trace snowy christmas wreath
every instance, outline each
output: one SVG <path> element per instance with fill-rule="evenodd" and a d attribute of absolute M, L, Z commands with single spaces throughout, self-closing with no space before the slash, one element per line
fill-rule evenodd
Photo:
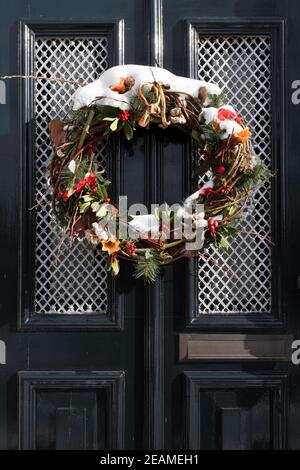
<path fill-rule="evenodd" d="M 223 249 L 228 249 L 228 239 L 237 233 L 241 224 L 240 217 L 254 189 L 271 176 L 268 169 L 253 152 L 250 140 L 251 132 L 231 105 L 224 104 L 220 88 L 214 84 L 176 76 L 165 69 L 136 65 L 126 65 L 111 68 L 103 73 L 99 79 L 77 90 L 73 98 L 73 107 L 64 121 L 54 120 L 49 123 L 49 129 L 54 149 L 50 165 L 50 178 L 53 189 L 52 206 L 55 219 L 62 228 L 62 241 L 67 234 L 73 240 L 86 238 L 93 249 L 100 250 L 108 255 L 108 268 L 114 276 L 119 273 L 121 259 L 134 262 L 135 278 L 143 277 L 147 281 L 154 281 L 161 266 L 168 264 L 183 257 L 199 256 L 212 243 Z M 138 125 L 147 129 L 151 123 L 165 129 L 171 126 L 190 135 L 193 144 L 194 180 L 195 191 L 183 201 L 170 207 L 165 203 L 153 209 L 151 214 L 134 214 L 129 210 L 120 210 L 120 201 L 112 203 L 107 190 L 110 184 L 105 175 L 105 169 L 98 166 L 95 156 L 95 145 L 117 133 L 129 141 L 134 138 L 134 133 Z"/>

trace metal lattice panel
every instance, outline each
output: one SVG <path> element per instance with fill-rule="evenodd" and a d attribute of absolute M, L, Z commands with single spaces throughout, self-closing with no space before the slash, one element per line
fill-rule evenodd
<path fill-rule="evenodd" d="M 51 153 L 51 146 L 48 133 L 48 121 L 56 117 L 63 118 L 70 107 L 70 101 L 73 94 L 78 85 L 46 81 L 37 81 L 35 85 L 35 116 L 36 124 L 35 137 L 36 141 L 35 184 L 36 199 L 38 206 L 36 221 L 35 274 L 35 313 L 84 313 L 107 312 L 107 284 L 106 261 L 100 254 L 94 255 L 88 247 L 85 240 L 75 243 L 71 249 L 67 240 L 63 245 L 59 257 L 60 262 L 56 263 L 57 247 L 60 237 L 60 230 L 55 227 L 52 220 L 50 205 L 51 195 L 48 183 L 47 167 Z M 74 38 L 45 37 L 36 39 L 35 48 L 35 74 L 62 77 L 69 80 L 77 80 L 92 81 L 108 68 L 108 42 L 106 37 L 86 37 Z M 98 164 L 105 167 L 108 149 L 103 145 L 98 148 Z"/>
<path fill-rule="evenodd" d="M 258 190 L 249 205 L 243 225 L 243 233 L 232 241 L 228 254 L 221 253 L 211 247 L 206 255 L 210 262 L 199 260 L 199 314 L 230 314 L 259 312 L 269 314 L 271 307 L 271 247 L 266 241 L 271 232 L 271 188 L 267 186 Z M 223 88 L 227 101 L 235 107 L 252 129 L 254 147 L 257 155 L 269 166 L 271 162 L 271 103 L 270 80 L 270 38 L 266 36 L 237 36 L 233 37 L 223 36 L 198 36 L 198 74 L 199 78 L 214 82 Z M 256 231 L 264 235 L 265 239 L 256 235 Z"/>

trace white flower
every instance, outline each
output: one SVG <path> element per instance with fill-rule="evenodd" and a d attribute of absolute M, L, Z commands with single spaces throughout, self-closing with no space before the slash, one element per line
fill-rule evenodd
<path fill-rule="evenodd" d="M 141 233 L 146 233 L 150 231 L 151 231 L 152 234 L 157 234 L 159 231 L 159 221 L 156 216 L 152 214 L 147 214 L 149 215 L 141 215 L 131 216 L 134 218 L 129 223 L 130 226 L 138 232 Z"/>
<path fill-rule="evenodd" d="M 69 164 L 68 163 L 68 168 L 71 173 L 75 173 L 76 168 L 76 164 L 75 160 L 71 160 Z"/>
<path fill-rule="evenodd" d="M 95 234 L 93 230 L 85 230 L 85 237 L 88 242 L 95 246 L 99 244 L 100 240 Z"/>
<path fill-rule="evenodd" d="M 92 225 L 94 232 L 97 237 L 102 240 L 108 240 L 109 237 L 107 232 L 104 229 L 102 225 L 96 222 L 95 221 Z"/>
<path fill-rule="evenodd" d="M 200 219 L 195 219 L 194 224 L 196 228 L 202 228 L 207 227 L 208 223 L 204 218 L 198 218 Z"/>
<path fill-rule="evenodd" d="M 171 116 L 170 119 L 171 123 L 174 124 L 185 124 L 186 122 L 186 118 L 182 115 L 180 116 L 173 116 L 175 117 Z"/>

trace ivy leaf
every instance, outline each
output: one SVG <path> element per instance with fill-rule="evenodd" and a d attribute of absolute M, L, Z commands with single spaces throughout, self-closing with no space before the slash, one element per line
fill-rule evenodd
<path fill-rule="evenodd" d="M 132 139 L 133 137 L 133 129 L 131 125 L 128 121 L 125 121 L 123 127 L 123 131 L 125 136 L 128 141 Z"/>
<path fill-rule="evenodd" d="M 229 216 L 233 215 L 236 211 L 237 210 L 235 206 L 233 205 L 229 207 L 228 212 L 228 216 Z"/>
<path fill-rule="evenodd" d="M 93 212 L 97 212 L 97 209 L 98 211 L 100 205 L 99 202 L 94 202 L 91 204 L 91 208 Z"/>
<path fill-rule="evenodd" d="M 108 211 L 107 209 L 107 205 L 106 204 L 102 204 L 98 210 L 96 214 L 96 217 L 100 218 L 100 219 L 106 216 Z"/>
<path fill-rule="evenodd" d="M 92 201 L 93 198 L 89 195 L 84 195 L 83 198 L 84 202 L 88 202 Z"/>
<path fill-rule="evenodd" d="M 229 245 L 227 239 L 225 238 L 221 235 L 220 234 L 220 238 L 218 242 L 218 246 L 226 251 L 228 251 Z"/>
<path fill-rule="evenodd" d="M 80 213 L 84 213 L 87 212 L 87 211 L 90 207 L 90 202 L 84 202 L 79 204 L 80 209 Z"/>
<path fill-rule="evenodd" d="M 119 120 L 118 118 L 115 118 L 112 122 L 110 126 L 111 131 L 114 131 L 112 132 L 116 131 L 118 126 Z"/>

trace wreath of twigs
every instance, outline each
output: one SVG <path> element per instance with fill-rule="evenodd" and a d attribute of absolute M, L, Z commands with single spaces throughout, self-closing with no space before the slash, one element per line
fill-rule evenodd
<path fill-rule="evenodd" d="M 227 251 L 229 237 L 236 235 L 240 229 L 240 218 L 254 189 L 270 177 L 270 172 L 253 152 L 249 139 L 250 131 L 241 118 L 230 106 L 225 106 L 220 96 L 207 95 L 206 88 L 200 88 L 198 99 L 180 91 L 173 91 L 154 81 L 140 86 L 129 111 L 123 111 L 117 106 L 105 106 L 96 101 L 90 105 L 69 113 L 65 120 L 53 120 L 48 124 L 54 151 L 49 168 L 51 184 L 53 188 L 52 203 L 53 213 L 62 230 L 61 244 L 67 234 L 73 240 L 85 237 L 93 249 L 100 250 L 108 255 L 108 268 L 114 276 L 118 274 L 121 259 L 134 262 L 136 278 L 142 277 L 147 281 L 154 281 L 161 266 L 169 264 L 183 257 L 200 256 L 211 243 Z M 166 206 L 166 211 L 158 210 L 154 216 L 158 222 L 155 233 L 136 228 L 135 217 L 127 218 L 132 234 L 124 237 L 120 236 L 120 212 L 109 196 L 108 189 L 110 184 L 105 175 L 105 169 L 98 166 L 96 156 L 96 145 L 107 140 L 115 133 L 130 141 L 137 127 L 147 128 L 151 123 L 162 128 L 175 127 L 189 135 L 193 145 L 194 178 L 195 192 L 179 205 L 179 209 L 175 211 Z M 187 249 L 187 244 L 193 242 L 193 235 L 176 237 L 175 220 L 183 216 L 181 229 L 184 225 L 186 207 L 193 209 L 196 204 L 203 204 L 203 213 L 193 213 L 190 217 L 193 228 L 201 227 L 203 231 L 201 246 Z M 239 131 L 230 133 L 227 137 L 221 123 L 230 120 L 239 124 Z M 216 108 L 216 117 L 210 121 L 204 117 L 208 98 L 210 106 Z M 164 222 L 164 213 L 168 213 L 170 224 L 166 229 Z M 116 229 L 114 233 L 110 230 L 113 225 Z"/>

